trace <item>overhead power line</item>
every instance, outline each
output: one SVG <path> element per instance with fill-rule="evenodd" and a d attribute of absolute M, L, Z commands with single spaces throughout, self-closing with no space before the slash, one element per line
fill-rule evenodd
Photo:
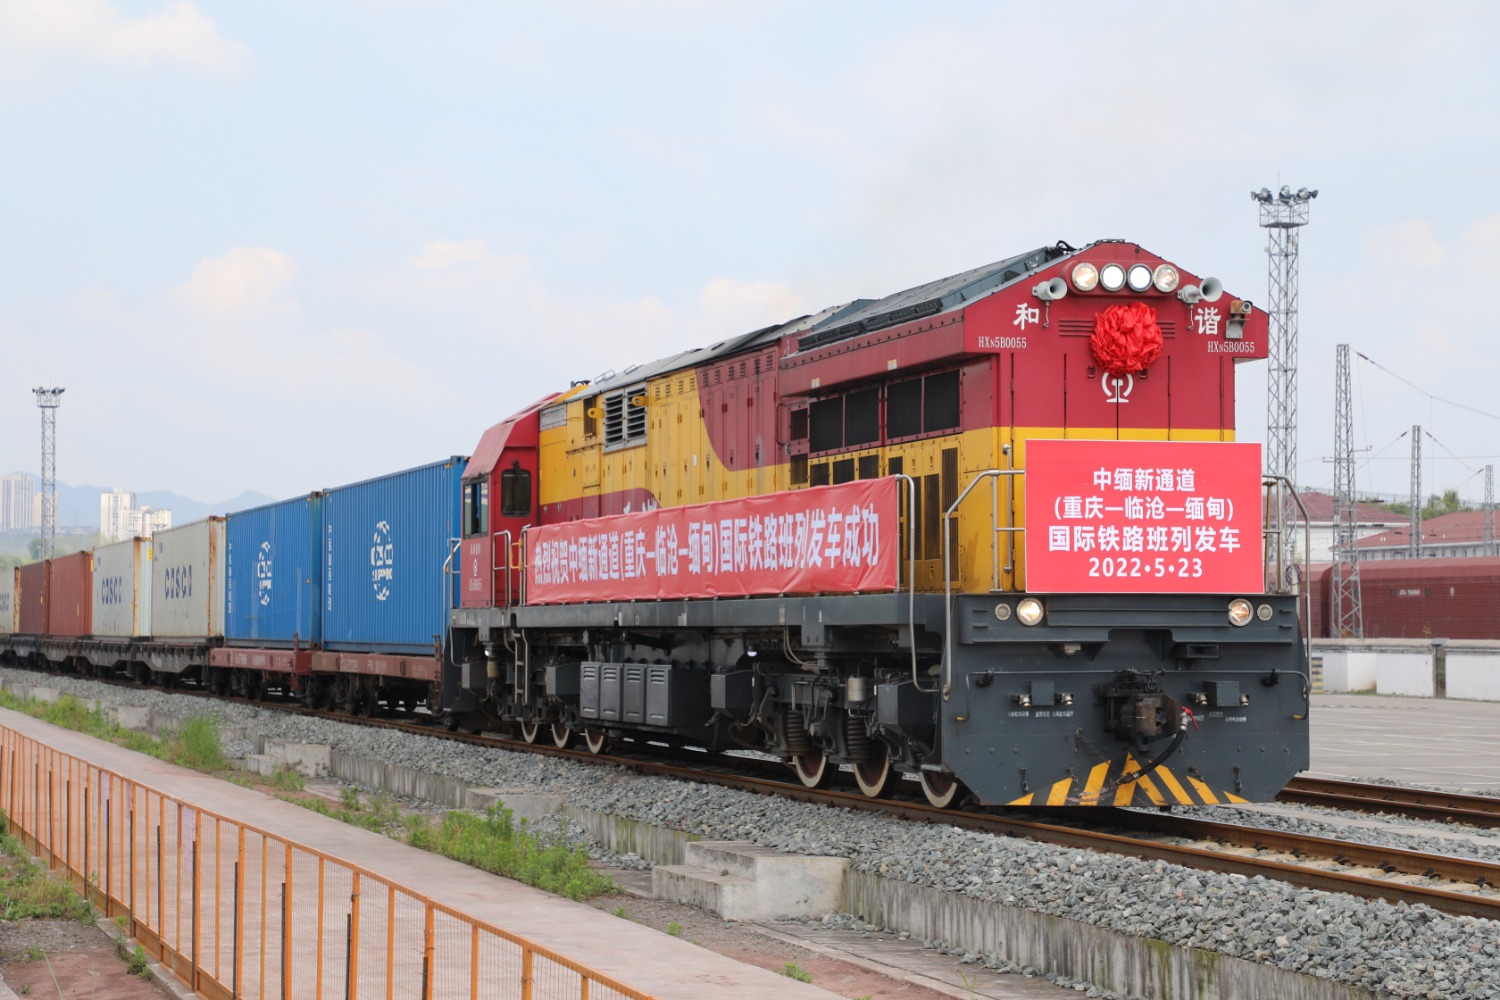
<path fill-rule="evenodd" d="M 1493 420 L 1500 421 L 1500 415 L 1491 413 L 1435 395 L 1393 371 L 1384 367 L 1360 352 L 1355 352 L 1359 358 L 1363 360 L 1434 401 L 1455 407 Z"/>

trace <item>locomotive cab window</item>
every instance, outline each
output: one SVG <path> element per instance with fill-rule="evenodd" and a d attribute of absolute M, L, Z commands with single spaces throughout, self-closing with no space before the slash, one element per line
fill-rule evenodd
<path fill-rule="evenodd" d="M 531 474 L 529 470 L 514 467 L 501 473 L 501 514 L 506 517 L 528 517 L 531 512 Z"/>
<path fill-rule="evenodd" d="M 464 536 L 469 537 L 486 534 L 488 530 L 488 500 L 489 486 L 487 478 L 466 483 L 463 489 L 463 514 Z"/>

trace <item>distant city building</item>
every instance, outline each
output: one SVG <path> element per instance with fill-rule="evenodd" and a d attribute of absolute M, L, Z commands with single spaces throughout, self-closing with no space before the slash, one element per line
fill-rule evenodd
<path fill-rule="evenodd" d="M 138 537 L 150 537 L 156 531 L 172 527 L 172 516 L 170 510 L 136 506 L 136 493 L 116 489 L 100 496 L 100 543 L 108 543 Z"/>
<path fill-rule="evenodd" d="M 0 531 L 24 531 L 34 529 L 39 522 L 39 507 L 40 497 L 37 493 L 35 479 L 29 475 L 18 473 L 5 476 L 0 481 Z"/>

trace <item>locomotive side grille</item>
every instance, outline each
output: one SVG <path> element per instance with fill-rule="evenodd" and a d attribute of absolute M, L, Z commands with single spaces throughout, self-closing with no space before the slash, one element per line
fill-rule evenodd
<path fill-rule="evenodd" d="M 1087 337 L 1093 334 L 1095 325 L 1094 320 L 1090 319 L 1067 318 L 1058 320 L 1058 332 L 1059 336 Z M 1175 338 L 1177 331 L 1177 323 L 1173 320 L 1166 320 L 1158 317 L 1157 324 L 1161 331 L 1164 339 L 1170 339 Z"/>

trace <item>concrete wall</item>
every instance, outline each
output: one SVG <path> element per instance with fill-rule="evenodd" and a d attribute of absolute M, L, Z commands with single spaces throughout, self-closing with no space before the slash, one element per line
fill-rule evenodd
<path fill-rule="evenodd" d="M 1314 655 L 1321 656 L 1323 663 L 1323 691 L 1331 693 L 1374 691 L 1377 684 L 1377 657 L 1374 653 L 1347 649 L 1325 650 L 1315 646 Z"/>
<path fill-rule="evenodd" d="M 1425 653 L 1409 652 L 1382 652 L 1377 654 L 1376 693 L 1386 695 L 1399 695 L 1428 698 L 1433 697 L 1435 691 L 1432 652 Z"/>
<path fill-rule="evenodd" d="M 1450 646 L 1445 650 L 1447 695 L 1450 698 L 1489 701 L 1500 701 L 1500 648 L 1475 648 L 1459 646 Z"/>

